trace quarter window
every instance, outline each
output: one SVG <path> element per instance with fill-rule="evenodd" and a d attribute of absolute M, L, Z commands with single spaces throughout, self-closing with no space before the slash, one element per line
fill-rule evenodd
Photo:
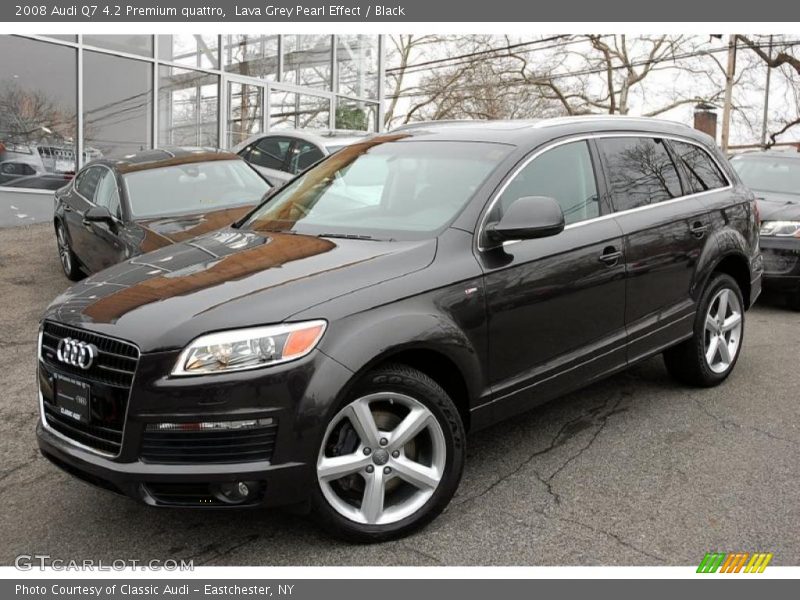
<path fill-rule="evenodd" d="M 679 197 L 683 194 L 678 173 L 670 155 L 665 146 L 664 140 L 655 138 L 621 137 L 598 139 L 598 146 L 608 168 L 607 176 L 614 206 L 617 211 L 627 210 L 652 204 Z"/>
<path fill-rule="evenodd" d="M 692 191 L 696 193 L 721 188 L 727 186 L 727 181 L 714 161 L 704 149 L 692 144 L 676 141 L 670 142 L 678 161 L 683 167 Z"/>
<path fill-rule="evenodd" d="M 491 220 L 499 219 L 511 203 L 521 197 L 530 196 L 547 196 L 556 199 L 563 209 L 566 225 L 596 217 L 600 214 L 598 196 L 594 172 L 588 146 L 584 140 L 559 146 L 547 151 L 535 159 L 521 170 L 504 190 L 497 204 L 500 212 L 492 215 Z"/>

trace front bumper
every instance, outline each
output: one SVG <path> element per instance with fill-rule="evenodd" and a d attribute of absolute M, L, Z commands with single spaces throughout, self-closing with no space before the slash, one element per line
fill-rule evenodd
<path fill-rule="evenodd" d="M 761 251 L 764 259 L 764 265 L 763 284 L 764 288 L 780 292 L 795 293 L 800 292 L 800 239 L 794 238 L 781 238 L 762 236 L 760 240 Z"/>
<path fill-rule="evenodd" d="M 335 361 L 318 351 L 299 361 L 264 369 L 222 375 L 176 378 L 166 376 L 178 353 L 142 354 L 130 393 L 120 451 L 114 456 L 80 444 L 49 426 L 40 392 L 40 418 L 37 428 L 37 439 L 42 454 L 58 467 L 83 481 L 154 506 L 212 507 L 297 505 L 308 500 L 312 486 L 316 485 L 315 466 L 318 449 L 325 425 L 352 373 Z M 188 423 L 270 418 L 277 422 L 275 441 L 269 460 L 180 464 L 160 464 L 142 455 L 145 429 L 150 423 Z M 218 492 L 220 484 L 246 482 L 252 493 L 238 505 L 225 502 Z M 47 387 L 47 378 L 56 368 L 40 359 L 39 364 L 40 390 Z"/>

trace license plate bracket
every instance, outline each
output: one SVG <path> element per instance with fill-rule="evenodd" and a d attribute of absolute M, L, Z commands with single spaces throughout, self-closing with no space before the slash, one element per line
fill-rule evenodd
<path fill-rule="evenodd" d="M 89 424 L 91 420 L 91 389 L 89 384 L 61 375 L 55 377 L 54 387 L 55 389 L 55 406 L 58 413 L 63 416 L 83 424 Z"/>

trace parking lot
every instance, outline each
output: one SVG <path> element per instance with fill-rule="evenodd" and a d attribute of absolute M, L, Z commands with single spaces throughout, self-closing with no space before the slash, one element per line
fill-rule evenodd
<path fill-rule="evenodd" d="M 12 564 L 16 555 L 40 553 L 63 559 L 193 559 L 196 565 L 696 565 L 707 551 L 773 551 L 773 564 L 800 564 L 800 314 L 787 310 L 778 299 L 764 298 L 748 315 L 743 353 L 733 374 L 723 386 L 708 390 L 686 389 L 669 380 L 659 358 L 650 360 L 632 370 L 471 437 L 466 470 L 460 490 L 448 510 L 423 531 L 407 539 L 377 546 L 353 546 L 330 540 L 305 519 L 280 512 L 156 510 L 87 486 L 57 470 L 38 454 L 34 433 L 37 416 L 34 370 L 37 321 L 46 304 L 69 284 L 59 269 L 53 232 L 48 225 L 0 229 L 0 450 L 0 564 Z"/>

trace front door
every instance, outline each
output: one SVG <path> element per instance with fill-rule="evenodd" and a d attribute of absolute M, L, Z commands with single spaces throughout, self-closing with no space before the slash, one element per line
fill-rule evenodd
<path fill-rule="evenodd" d="M 479 251 L 479 259 L 484 270 L 489 329 L 489 370 L 495 405 L 495 418 L 504 418 L 552 398 L 610 371 L 625 367 L 625 289 L 623 239 L 618 224 L 611 218 L 601 218 L 607 211 L 600 193 L 591 149 L 587 141 L 581 140 L 558 145 L 539 154 L 512 177 L 491 209 L 487 221 L 497 220 L 507 206 L 517 198 L 527 196 L 547 196 L 555 198 L 562 206 L 567 226 L 563 232 L 551 237 L 510 243 Z"/>

